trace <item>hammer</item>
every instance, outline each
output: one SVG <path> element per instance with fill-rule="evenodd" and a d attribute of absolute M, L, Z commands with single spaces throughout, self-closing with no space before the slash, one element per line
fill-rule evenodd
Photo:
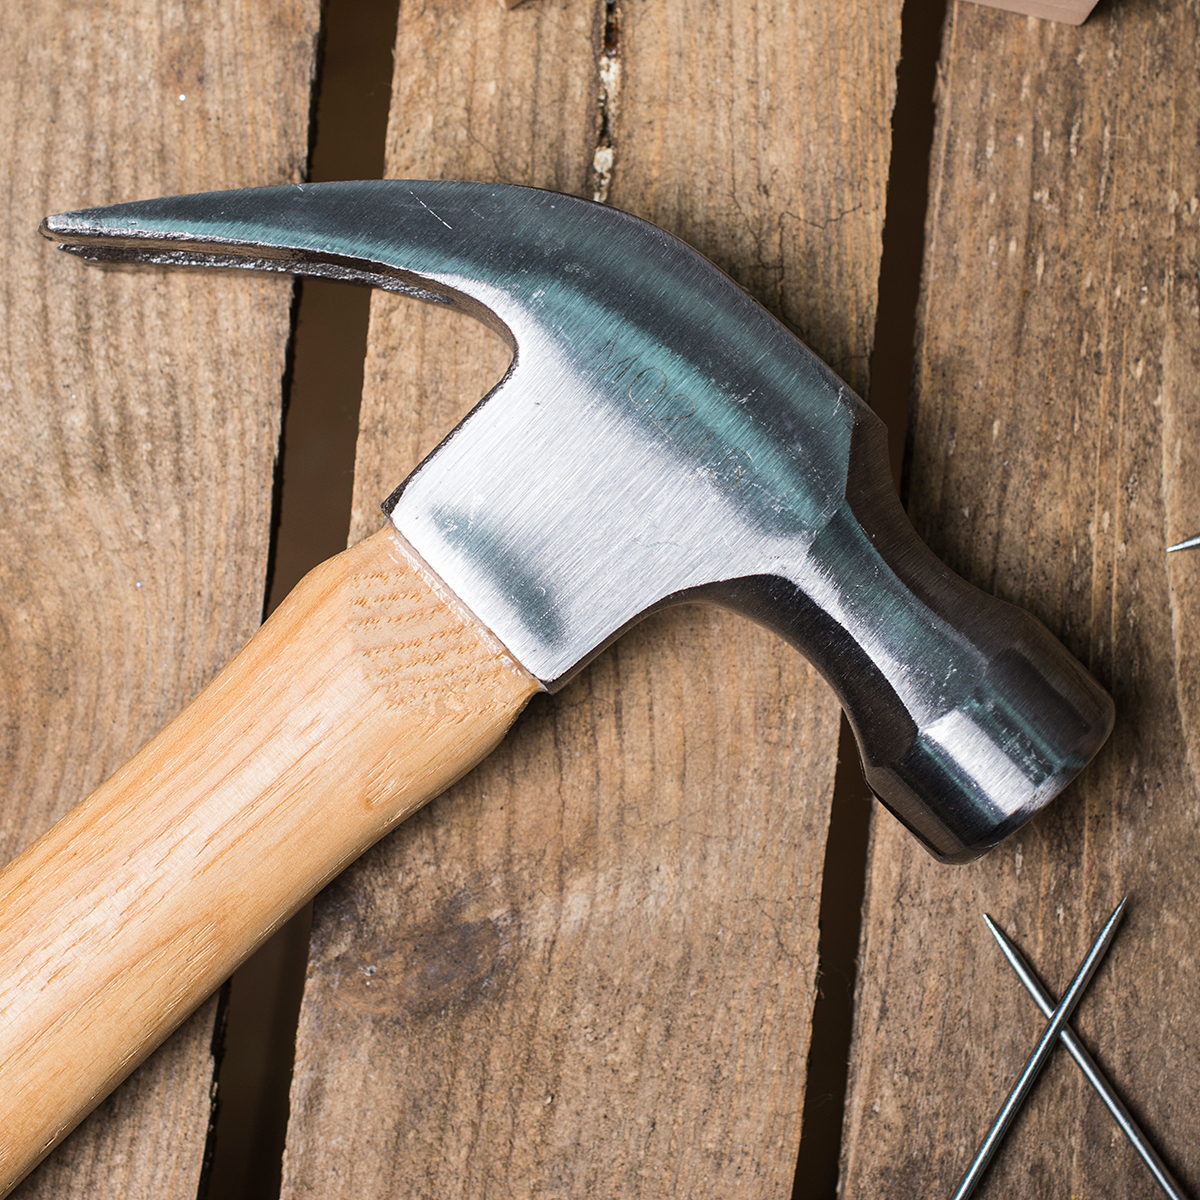
<path fill-rule="evenodd" d="M 932 556 L 909 525 L 892 488 L 883 424 L 787 330 L 707 260 L 660 229 L 608 207 L 545 191 L 480 183 L 379 181 L 268 188 L 154 200 L 48 217 L 41 232 L 87 260 L 239 267 L 345 279 L 470 312 L 506 337 L 514 357 L 505 378 L 386 501 L 380 531 L 310 573 L 220 675 L 149 744 L 0 874 L 0 1191 L 11 1187 L 299 906 L 382 835 L 466 772 L 494 747 L 534 692 L 558 689 L 634 622 L 666 605 L 705 600 L 745 613 L 779 633 L 816 664 L 844 704 L 872 791 L 940 860 L 968 861 L 998 843 L 1061 791 L 1101 747 L 1114 721 L 1111 699 L 1032 616 L 972 588 Z"/>

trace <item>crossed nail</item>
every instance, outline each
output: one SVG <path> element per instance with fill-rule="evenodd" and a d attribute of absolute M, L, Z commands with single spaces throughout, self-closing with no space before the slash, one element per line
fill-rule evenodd
<path fill-rule="evenodd" d="M 1185 1195 L 1118 1097 L 1098 1066 L 1066 1024 L 1112 942 L 1126 905 L 1125 896 L 1111 915 L 1062 999 L 1057 1005 L 1037 980 L 1027 962 L 1007 937 L 985 913 L 983 918 L 1005 956 L 1049 1023 L 1037 1046 L 1001 1109 L 978 1152 L 954 1193 L 953 1200 L 965 1200 L 974 1190 L 1020 1106 L 1054 1046 L 1060 1040 L 1104 1102 L 1167 1196 L 1175 1200 L 1186 1200 Z"/>

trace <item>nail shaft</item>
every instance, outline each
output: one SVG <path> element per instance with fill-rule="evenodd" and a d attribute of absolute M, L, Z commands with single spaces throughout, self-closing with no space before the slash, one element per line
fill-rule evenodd
<path fill-rule="evenodd" d="M 1111 1112 L 1118 1124 L 1142 1158 L 1165 1194 L 1173 1200 L 1187 1200 L 1186 1196 L 1115 1092 L 1100 1068 L 1070 1028 L 1065 1026 L 1059 1035 L 1061 1041 Z M 1044 990 L 1027 962 L 1016 947 L 985 913 L 984 919 L 1006 958 L 1045 1017 L 1052 1017 L 1055 1006 L 1053 999 Z"/>
<path fill-rule="evenodd" d="M 997 1116 L 980 1149 L 955 1191 L 953 1200 L 965 1200 L 974 1190 L 1000 1143 L 1007 1129 L 1058 1039 L 1060 1033 L 1072 1014 L 1109 947 L 1122 917 L 1126 902 L 1124 897 L 1114 911 L 1074 977 L 1066 993 L 1055 1010 L 1034 1052 Z"/>
<path fill-rule="evenodd" d="M 1167 547 L 1167 553 L 1196 547 L 1200 546 L 1200 535 L 1197 536 L 1171 546 Z"/>

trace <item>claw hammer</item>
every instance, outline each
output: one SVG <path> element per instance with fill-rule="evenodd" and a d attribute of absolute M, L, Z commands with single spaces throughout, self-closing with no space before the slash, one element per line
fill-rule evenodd
<path fill-rule="evenodd" d="M 479 183 L 376 181 L 256 189 L 154 200 L 52 216 L 41 232 L 83 259 L 247 268 L 340 278 L 467 311 L 502 333 L 514 353 L 508 374 L 382 506 L 389 520 L 375 535 L 312 571 L 219 676 L 149 744 L 0 874 L 0 1192 L 16 1183 L 301 904 L 383 834 L 462 775 L 494 747 L 534 692 L 559 688 L 634 622 L 666 605 L 703 599 L 750 615 L 793 643 L 824 674 L 846 708 L 874 794 L 941 860 L 969 861 L 1014 831 L 1066 786 L 1103 745 L 1113 722 L 1112 700 L 1035 618 L 964 583 L 931 554 L 908 524 L 891 485 L 883 426 L 859 398 L 767 312 L 703 257 L 660 229 L 609 207 L 541 190 Z"/>

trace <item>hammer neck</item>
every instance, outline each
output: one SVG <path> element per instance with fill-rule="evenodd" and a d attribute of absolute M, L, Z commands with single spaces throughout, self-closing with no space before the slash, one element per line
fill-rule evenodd
<path fill-rule="evenodd" d="M 712 598 L 773 628 L 813 661 L 838 694 L 856 735 L 868 782 L 879 799 L 941 859 L 961 862 L 977 857 L 1028 820 L 1083 768 L 1109 734 L 1113 717 L 1111 700 L 1074 658 L 1030 614 L 975 589 L 937 560 L 911 528 L 892 487 L 882 426 L 871 419 L 855 428 L 845 500 L 814 539 L 806 555 L 783 575 L 761 576 L 724 585 Z"/>

